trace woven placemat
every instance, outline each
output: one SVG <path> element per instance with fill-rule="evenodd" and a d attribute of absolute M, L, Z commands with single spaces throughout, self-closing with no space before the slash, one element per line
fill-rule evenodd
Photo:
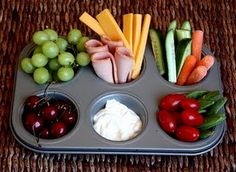
<path fill-rule="evenodd" d="M 236 62 L 235 58 L 236 22 L 236 5 L 235 0 L 204 0 L 200 1 L 182 0 L 151 0 L 147 1 L 137 0 L 122 0 L 118 1 L 106 0 L 43 0 L 45 1 L 33 0 L 24 1 L 16 0 L 1 0 L 0 3 L 0 171 L 63 171 L 236 171 L 236 91 Z M 72 28 L 79 28 L 85 34 L 93 35 L 94 33 L 78 20 L 83 11 L 87 11 L 93 16 L 105 8 L 109 8 L 117 20 L 121 25 L 122 14 L 130 12 L 139 13 L 148 13 L 152 15 L 152 27 L 166 31 L 167 26 L 172 19 L 176 19 L 179 23 L 185 19 L 189 19 L 194 29 L 204 29 L 204 42 L 214 53 L 221 66 L 221 74 L 224 90 L 224 94 L 228 99 L 228 104 L 226 108 L 228 129 L 222 143 L 211 151 L 203 155 L 190 157 L 182 156 L 151 156 L 123 155 L 68 155 L 60 154 L 52 155 L 35 153 L 24 148 L 18 144 L 12 135 L 9 128 L 9 119 L 14 85 L 13 85 L 18 57 L 23 47 L 31 41 L 32 35 L 35 31 L 48 27 L 57 30 L 61 35 L 65 35 Z"/>

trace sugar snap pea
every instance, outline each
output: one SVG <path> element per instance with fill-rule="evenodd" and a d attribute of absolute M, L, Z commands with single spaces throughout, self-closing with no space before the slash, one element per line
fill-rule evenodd
<path fill-rule="evenodd" d="M 205 94 L 198 99 L 200 101 L 204 100 L 215 101 L 219 99 L 220 98 L 220 94 L 219 90 L 215 90 L 217 91 L 211 91 L 206 94 Z"/>
<path fill-rule="evenodd" d="M 217 114 L 220 110 L 225 104 L 227 100 L 225 97 L 222 97 L 219 99 L 211 106 L 210 107 L 207 113 L 207 115 L 212 115 Z"/>
<path fill-rule="evenodd" d="M 200 100 L 199 103 L 200 103 L 200 107 L 199 111 L 205 110 L 207 108 L 213 105 L 214 103 L 214 101 L 208 100 Z"/>
<path fill-rule="evenodd" d="M 207 93 L 209 92 L 206 90 L 194 90 L 196 91 L 192 91 L 186 94 L 187 98 L 192 98 L 197 99 L 197 98 L 201 97 Z"/>
<path fill-rule="evenodd" d="M 205 109 L 199 109 L 198 112 L 202 114 L 208 111 Z"/>
<path fill-rule="evenodd" d="M 204 130 L 200 132 L 200 139 L 204 139 L 209 137 L 213 135 L 214 134 L 214 130 Z"/>
<path fill-rule="evenodd" d="M 221 113 L 222 114 L 216 114 L 212 116 L 208 116 L 204 118 L 204 123 L 198 127 L 200 130 L 207 130 L 216 126 L 226 119 L 225 114 Z"/>

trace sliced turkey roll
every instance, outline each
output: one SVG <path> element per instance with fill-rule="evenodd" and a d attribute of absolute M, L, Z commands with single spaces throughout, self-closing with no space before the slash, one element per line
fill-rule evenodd
<path fill-rule="evenodd" d="M 131 54 L 129 50 L 130 49 L 128 49 L 124 47 L 117 47 L 115 53 L 115 61 L 117 69 L 118 84 L 119 83 L 123 83 L 127 82 L 128 76 L 131 71 L 134 64 L 134 59 Z"/>
<path fill-rule="evenodd" d="M 89 54 L 93 54 L 94 53 L 108 51 L 108 45 L 103 45 L 103 43 L 95 39 L 92 39 L 84 43 L 86 49 Z"/>
<path fill-rule="evenodd" d="M 115 62 L 114 57 L 112 54 L 107 51 L 106 52 L 102 52 L 94 53 L 91 57 L 92 65 L 96 74 L 102 79 L 110 83 L 116 83 L 118 82 L 117 75 L 117 71 Z"/>
<path fill-rule="evenodd" d="M 102 35 L 101 38 L 102 43 L 106 45 L 108 45 L 109 50 L 113 55 L 115 53 L 116 49 L 116 47 L 123 47 L 124 46 L 123 41 L 119 40 L 120 41 L 115 41 L 111 40 L 108 36 L 104 35 Z"/>

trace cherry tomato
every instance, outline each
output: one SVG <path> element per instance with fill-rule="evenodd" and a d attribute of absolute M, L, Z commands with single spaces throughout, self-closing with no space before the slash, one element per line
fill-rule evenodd
<path fill-rule="evenodd" d="M 181 107 L 184 109 L 192 109 L 197 111 L 198 109 L 199 111 L 200 105 L 200 104 L 198 100 L 194 99 L 186 98 L 187 99 L 183 99 L 180 103 Z"/>
<path fill-rule="evenodd" d="M 180 103 L 182 100 L 186 98 L 187 97 L 183 94 L 170 94 L 166 96 L 161 99 L 160 104 L 160 108 L 163 109 L 170 111 L 175 111 L 180 109 L 181 108 Z"/>
<path fill-rule="evenodd" d="M 198 140 L 199 136 L 200 136 L 200 132 L 197 128 L 189 126 L 187 126 L 183 125 L 183 126 L 178 127 L 176 130 L 175 134 L 177 139 L 181 140 L 182 141 L 193 142 L 197 140 Z"/>
<path fill-rule="evenodd" d="M 197 126 L 201 125 L 204 121 L 204 119 L 202 115 L 198 112 L 194 110 L 190 109 L 188 109 L 184 110 L 181 114 L 181 120 L 182 120 L 184 124 L 192 126 Z"/>
<path fill-rule="evenodd" d="M 170 133 L 174 133 L 176 128 L 176 123 L 175 119 L 169 112 L 165 110 L 162 110 L 157 113 L 157 118 L 161 127 L 165 132 Z"/>
<path fill-rule="evenodd" d="M 181 112 L 175 111 L 176 112 L 171 112 L 172 116 L 175 118 L 177 126 L 178 125 L 179 125 L 183 123 L 182 120 L 181 116 Z"/>

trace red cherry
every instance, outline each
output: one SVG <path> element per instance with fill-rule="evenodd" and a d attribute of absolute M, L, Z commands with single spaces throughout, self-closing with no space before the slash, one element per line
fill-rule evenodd
<path fill-rule="evenodd" d="M 33 95 L 31 96 L 30 96 L 26 99 L 25 103 L 25 107 L 30 110 L 35 110 L 37 107 L 39 103 L 41 98 L 39 96 Z"/>
<path fill-rule="evenodd" d="M 53 105 L 48 105 L 50 106 L 45 106 L 42 111 L 42 116 L 45 120 L 50 121 L 54 121 L 58 115 L 58 111 L 57 107 Z"/>
<path fill-rule="evenodd" d="M 39 133 L 39 137 L 44 138 L 49 138 L 50 135 L 49 130 L 48 128 L 44 128 L 42 131 L 42 132 Z"/>
<path fill-rule="evenodd" d="M 66 134 L 67 131 L 66 126 L 63 122 L 57 122 L 53 124 L 50 131 L 53 138 L 58 138 Z"/>
<path fill-rule="evenodd" d="M 28 112 L 30 113 L 27 113 L 25 117 L 24 124 L 26 128 L 27 129 L 31 132 L 33 133 L 34 132 L 37 134 L 42 129 L 44 125 L 44 122 L 42 118 L 38 116 L 34 113 L 32 112 Z"/>
<path fill-rule="evenodd" d="M 69 103 L 62 101 L 58 101 L 53 104 L 53 105 L 57 107 L 59 113 L 61 113 L 67 110 L 70 110 L 71 109 L 71 105 Z"/>
<path fill-rule="evenodd" d="M 72 127 L 75 123 L 77 119 L 77 114 L 74 112 L 69 111 L 65 111 L 63 114 L 62 118 L 62 122 L 66 124 L 67 126 Z"/>

